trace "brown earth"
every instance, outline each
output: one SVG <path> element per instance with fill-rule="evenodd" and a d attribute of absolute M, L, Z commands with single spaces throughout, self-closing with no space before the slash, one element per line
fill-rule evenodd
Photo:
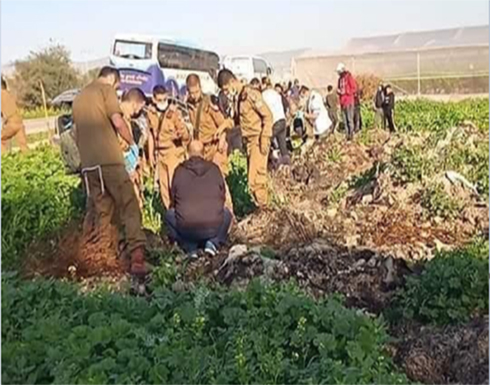
<path fill-rule="evenodd" d="M 396 288 L 403 284 L 406 275 L 419 273 L 418 261 L 431 258 L 436 250 L 462 245 L 475 236 L 488 230 L 488 204 L 478 200 L 465 190 L 452 186 L 451 191 L 465 203 L 465 208 L 456 219 L 444 220 L 425 216 L 418 199 L 420 186 L 415 184 L 400 186 L 395 183 L 390 173 L 376 165 L 388 162 L 394 147 L 425 138 L 394 138 L 383 132 L 373 132 L 369 146 L 358 141 L 346 143 L 342 135 L 334 135 L 295 159 L 290 172 L 277 172 L 272 179 L 273 208 L 250 214 L 234 227 L 229 244 L 216 258 L 201 257 L 198 261 L 187 263 L 180 255 L 173 260 L 181 271 L 181 278 L 173 287 L 177 290 L 192 287 L 194 282 L 204 278 L 211 282 L 239 288 L 245 287 L 252 278 L 281 282 L 295 279 L 301 287 L 316 297 L 337 292 L 344 296 L 347 306 L 356 308 L 370 316 L 381 314 L 389 306 Z M 483 383 L 488 381 L 488 320 L 475 320 L 468 324 L 444 328 L 430 327 L 410 323 L 395 327 L 389 332 L 398 339 L 391 344 L 392 355 L 411 380 L 426 383 Z M 115 286 L 124 287 L 127 265 L 117 258 L 117 233 L 101 234 L 96 231 L 82 231 L 82 225 L 73 223 L 51 240 L 31 245 L 23 272 L 28 277 L 42 275 L 84 281 L 87 287 L 97 286 L 100 278 L 109 279 Z M 158 235 L 148 233 L 149 251 L 169 250 L 169 244 Z M 250 250 L 232 258 L 232 245 L 247 244 Z M 347 183 L 360 175 L 364 176 L 363 183 Z"/>

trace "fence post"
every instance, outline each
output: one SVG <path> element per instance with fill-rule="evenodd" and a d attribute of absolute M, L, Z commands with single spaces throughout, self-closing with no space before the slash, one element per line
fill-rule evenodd
<path fill-rule="evenodd" d="M 420 97 L 421 91 L 421 87 L 420 70 L 420 52 L 417 52 L 417 93 L 418 97 Z"/>

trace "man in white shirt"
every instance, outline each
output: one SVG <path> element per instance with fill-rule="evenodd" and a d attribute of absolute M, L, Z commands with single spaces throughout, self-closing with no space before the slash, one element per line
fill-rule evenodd
<path fill-rule="evenodd" d="M 305 101 L 305 118 L 308 119 L 314 128 L 314 133 L 317 137 L 325 135 L 332 123 L 328 115 L 327 109 L 325 107 L 322 96 L 319 92 L 312 90 L 305 86 L 302 86 L 300 93 L 301 100 Z"/>
<path fill-rule="evenodd" d="M 281 154 L 280 165 L 290 165 L 290 158 L 286 142 L 286 136 L 287 132 L 286 125 L 286 115 L 285 117 L 283 102 L 280 94 L 274 89 L 271 80 L 267 77 L 262 78 L 262 85 L 263 89 L 262 93 L 264 101 L 272 113 L 273 121 L 273 137 L 277 142 Z"/>

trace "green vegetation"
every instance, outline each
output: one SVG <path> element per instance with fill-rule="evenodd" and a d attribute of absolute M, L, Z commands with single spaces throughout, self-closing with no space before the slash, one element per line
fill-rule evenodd
<path fill-rule="evenodd" d="M 64 91 L 74 88 L 80 85 L 80 79 L 78 71 L 74 68 L 70 59 L 70 53 L 64 46 L 58 45 L 52 45 L 35 52 L 31 52 L 25 60 L 20 60 L 15 63 L 15 70 L 12 82 L 9 85 L 15 92 L 21 105 L 25 108 L 32 109 L 43 105 L 42 91 L 41 84 L 42 83 L 47 101 L 52 99 Z"/>
<path fill-rule="evenodd" d="M 432 216 L 438 216 L 447 219 L 456 217 L 461 209 L 461 204 L 454 198 L 447 194 L 442 183 L 431 183 L 422 191 L 421 198 L 421 206 L 428 211 L 426 212 Z"/>
<path fill-rule="evenodd" d="M 473 123 L 482 133 L 488 133 L 489 125 L 488 113 L 489 109 L 489 99 L 485 98 L 479 99 L 467 99 L 457 102 L 441 102 L 424 99 L 410 100 L 400 100 L 396 102 L 395 113 L 395 122 L 398 132 L 444 132 L 453 127 L 459 126 L 464 123 Z M 362 115 L 364 127 L 374 127 L 374 112 L 371 102 L 366 102 L 362 107 Z"/>
<path fill-rule="evenodd" d="M 235 215 L 240 218 L 250 213 L 254 209 L 254 204 L 248 188 L 247 177 L 247 160 L 245 156 L 236 150 L 230 157 L 230 171 L 227 177 L 227 181 L 231 194 L 234 207 Z"/>
<path fill-rule="evenodd" d="M 37 107 L 29 109 L 21 109 L 20 111 L 22 116 L 24 120 L 31 119 L 37 119 L 46 117 L 46 112 L 43 107 Z M 47 107 L 47 113 L 48 117 L 55 117 L 64 114 L 71 113 L 68 109 L 63 108 Z"/>
<path fill-rule="evenodd" d="M 58 151 L 49 147 L 45 147 L 24 155 L 18 153 L 2 156 L 1 202 L 2 206 L 2 267 L 7 269 L 15 266 L 18 259 L 29 243 L 33 240 L 40 239 L 57 230 L 66 224 L 80 213 L 83 203 L 81 196 L 79 177 L 67 176 Z"/>
<path fill-rule="evenodd" d="M 75 286 L 55 281 L 37 281 L 25 282 L 14 279 L 2 279 L 2 379 L 4 383 L 79 383 L 90 384 L 113 383 L 272 383 L 407 383 L 407 378 L 396 371 L 384 347 L 388 337 L 382 324 L 343 306 L 335 300 L 316 301 L 287 287 L 265 287 L 256 282 L 251 284 L 245 292 L 229 291 L 211 291 L 201 286 L 192 292 L 176 293 L 165 289 L 155 292 L 151 300 L 100 292 L 87 295 L 79 294 Z"/>
<path fill-rule="evenodd" d="M 177 250 L 151 250 L 149 259 L 156 264 L 152 274 L 152 297 L 147 299 L 99 290 L 84 295 L 76 284 L 50 280 L 22 280 L 14 273 L 5 272 L 20 269 L 23 254 L 30 242 L 44 239 L 80 215 L 84 205 L 79 178 L 66 175 L 58 151 L 46 146 L 26 154 L 2 155 L 2 290 L 2 375 L 4 383 L 399 383 L 407 383 L 407 378 L 399 373 L 385 350 L 389 337 L 381 319 L 367 316 L 360 310 L 348 309 L 334 298 L 312 299 L 291 284 L 266 286 L 254 280 L 245 291 L 225 289 L 216 284 L 206 286 L 202 283 L 187 285 L 173 291 L 168 288 L 181 279 L 185 263 L 176 263 Z M 389 167 L 398 183 L 423 182 L 421 204 L 429 214 L 449 218 L 458 213 L 457 205 L 432 178 L 443 170 L 453 170 L 461 173 L 477 186 L 481 193 L 488 192 L 488 142 L 482 131 L 488 128 L 488 101 L 472 101 L 444 106 L 442 112 L 435 111 L 440 104 L 429 102 L 432 107 L 425 107 L 419 101 L 398 103 L 397 118 L 402 131 L 425 131 L 426 140 L 403 143 L 394 152 Z M 488 241 L 450 252 L 441 252 L 433 260 L 426 262 L 421 274 L 408 276 L 404 285 L 396 294 L 386 316 L 395 323 L 400 320 L 444 325 L 464 322 L 488 313 Z M 236 153 L 231 156 L 228 180 L 237 216 L 241 219 L 255 208 L 247 187 L 246 159 L 242 154 Z M 144 227 L 163 234 L 163 208 L 150 180 L 145 180 Z M 338 204 L 351 188 L 361 188 L 374 179 L 374 168 L 338 185 L 329 197 L 331 203 Z M 452 127 L 465 120 L 472 120 L 481 130 L 459 131 L 442 146 L 437 145 Z M 267 245 L 261 245 L 261 255 L 268 258 L 281 258 Z M 440 129 L 426 123 L 426 110 L 444 127 Z M 333 152 L 325 155 L 329 161 L 336 162 L 340 154 Z M 369 114 L 364 121 L 369 126 Z M 462 111 L 453 112 L 457 105 Z M 486 108 L 484 123 L 482 110 Z"/>
<path fill-rule="evenodd" d="M 393 309 L 388 317 L 399 320 L 414 319 L 422 322 L 438 324 L 448 324 L 465 322 L 474 316 L 480 316 L 488 313 L 488 271 L 489 267 L 488 258 L 489 253 L 488 241 L 476 243 L 467 247 L 453 251 L 439 253 L 436 257 L 425 264 L 424 269 L 419 276 L 409 276 L 405 286 L 397 295 L 393 303 Z"/>

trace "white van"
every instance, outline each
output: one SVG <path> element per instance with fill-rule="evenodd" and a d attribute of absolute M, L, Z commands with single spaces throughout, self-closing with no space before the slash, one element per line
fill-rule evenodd
<path fill-rule="evenodd" d="M 240 56 L 227 56 L 222 59 L 222 67 L 228 69 L 233 72 L 239 80 L 244 79 L 249 83 L 251 79 L 256 78 L 260 79 L 265 76 L 270 76 L 272 73 L 272 66 L 263 58 L 256 56 L 238 55 Z"/>

